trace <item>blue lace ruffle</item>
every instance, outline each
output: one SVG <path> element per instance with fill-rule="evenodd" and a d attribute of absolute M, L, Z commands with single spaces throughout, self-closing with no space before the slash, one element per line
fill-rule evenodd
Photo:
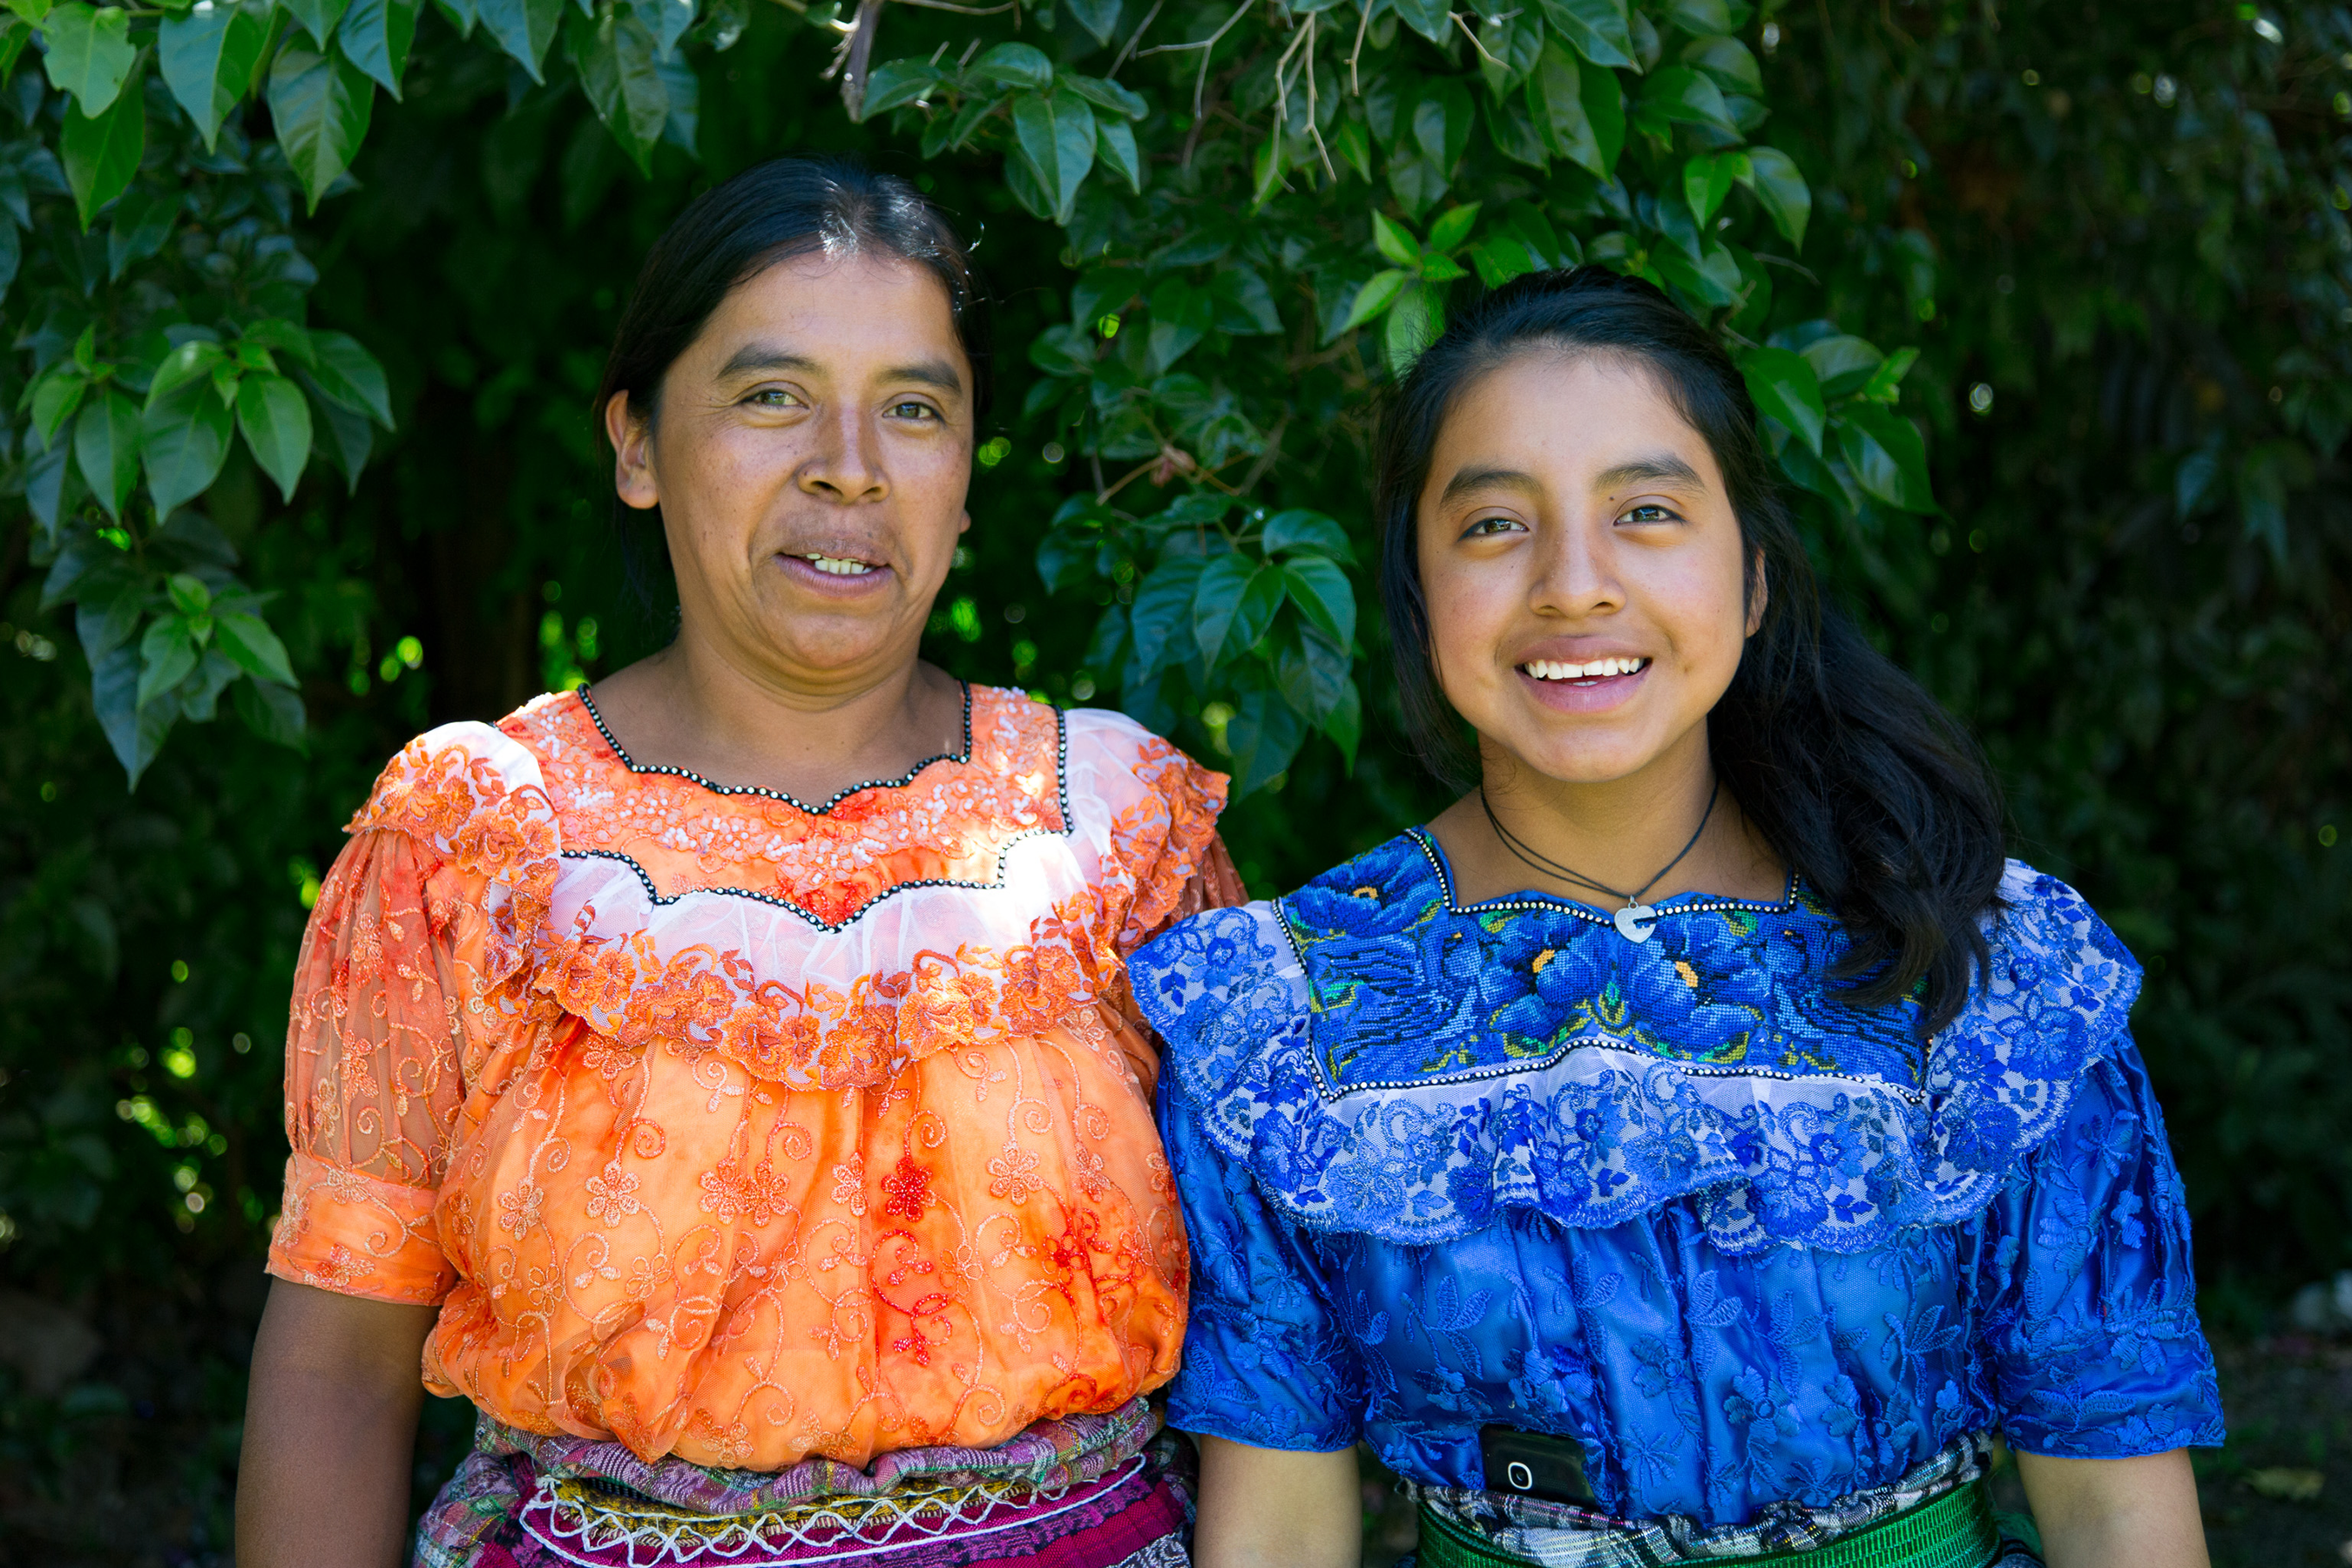
<path fill-rule="evenodd" d="M 1694 909 L 1695 898 L 1669 901 L 1652 942 L 1635 945 L 1580 905 L 1526 899 L 1456 908 L 1433 845 L 1408 834 L 1326 874 L 1286 900 L 1209 912 L 1173 929 L 1130 961 L 1135 996 L 1169 1045 L 1169 1067 L 1216 1145 L 1251 1169 L 1266 1195 L 1307 1227 L 1417 1245 L 1457 1239 L 1522 1206 L 1571 1227 L 1607 1227 L 1688 1196 L 1717 1247 L 1736 1255 L 1785 1243 L 1850 1255 L 1874 1247 L 1903 1227 L 1952 1224 L 1982 1210 L 2017 1163 L 2061 1123 L 2081 1075 L 2122 1040 L 2139 972 L 2121 943 L 2071 888 L 2012 861 L 1987 930 L 1991 960 L 1964 1013 L 1921 1048 L 1914 1004 L 1866 1010 L 1839 1003 L 1824 975 L 1848 946 L 1835 916 L 1800 889 L 1783 904 Z"/>

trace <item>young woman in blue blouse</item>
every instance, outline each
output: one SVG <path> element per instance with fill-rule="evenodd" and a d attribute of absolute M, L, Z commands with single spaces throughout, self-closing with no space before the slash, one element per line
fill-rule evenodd
<path fill-rule="evenodd" d="M 2195 1316 L 2188 1215 L 2155 1100 L 2126 1026 L 2138 966 L 2072 889 L 2004 857 L 1998 793 L 1972 745 L 1922 691 L 1818 601 L 1805 552 L 1776 495 L 1742 378 L 1707 331 L 1648 285 L 1591 268 L 1518 279 L 1457 319 L 1405 378 L 1381 437 L 1382 579 L 1408 718 L 1435 764 L 1475 731 L 1476 785 L 1441 816 L 1276 900 L 1202 915 L 1137 955 L 1135 992 L 1168 1044 L 1160 1111 L 1192 1242 L 1192 1321 L 1170 1419 L 1204 1438 L 1197 1561 L 1206 1568 L 1353 1568 L 1360 1552 L 1353 1445 L 1366 1440 L 1420 1495 L 1422 1566 L 1801 1562 L 1811 1568 L 1971 1568 L 2035 1560 L 1992 1516 L 1983 1480 L 1998 1437 L 2014 1451 L 2050 1568 L 2202 1568 L 2206 1558 L 2187 1447 L 2223 1439 L 2212 1361 Z"/>

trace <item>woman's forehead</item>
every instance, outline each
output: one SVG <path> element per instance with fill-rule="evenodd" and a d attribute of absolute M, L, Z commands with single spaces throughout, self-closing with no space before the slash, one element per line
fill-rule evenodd
<path fill-rule="evenodd" d="M 821 251 L 781 259 L 735 285 L 706 323 L 698 345 L 720 363 L 739 359 L 748 344 L 787 351 L 796 357 L 844 363 L 872 358 L 901 362 L 944 358 L 961 369 L 968 369 L 946 284 L 928 268 L 889 255 L 863 251 L 830 254 Z"/>
<path fill-rule="evenodd" d="M 1430 484 L 1450 487 L 1458 470 L 1484 467 L 1529 470 L 1573 468 L 1607 471 L 1664 453 L 1703 478 L 1717 470 L 1707 441 L 1685 419 L 1651 367 L 1633 356 L 1540 345 L 1518 351 L 1468 380 L 1447 408 L 1433 448 Z"/>

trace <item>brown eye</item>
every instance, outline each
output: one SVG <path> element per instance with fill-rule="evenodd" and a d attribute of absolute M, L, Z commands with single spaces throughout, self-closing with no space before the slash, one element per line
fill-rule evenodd
<path fill-rule="evenodd" d="M 764 407 L 784 407 L 799 405 L 799 400 L 788 391 L 779 388 L 763 388 L 751 394 L 745 401 L 751 404 Z"/>
<path fill-rule="evenodd" d="M 909 400 L 894 405 L 891 411 L 892 416 L 919 421 L 938 417 L 937 412 L 928 405 Z"/>
<path fill-rule="evenodd" d="M 1503 516 L 1494 516 L 1477 520 L 1465 531 L 1464 537 L 1476 537 L 1498 535 L 1512 531 L 1524 531 L 1524 525 L 1515 519 Z"/>
<path fill-rule="evenodd" d="M 1633 523 L 1656 523 L 1678 521 L 1678 517 L 1670 508 L 1655 503 L 1643 503 L 1629 510 L 1619 521 Z"/>

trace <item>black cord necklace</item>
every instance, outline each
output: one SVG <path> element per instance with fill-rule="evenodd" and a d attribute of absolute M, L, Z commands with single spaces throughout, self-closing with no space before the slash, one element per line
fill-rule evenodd
<path fill-rule="evenodd" d="M 1710 818 L 1720 790 L 1719 775 L 1712 787 L 1707 805 L 1693 835 L 1675 858 L 1638 889 L 1629 893 L 1611 888 L 1543 856 L 1506 828 L 1495 813 L 1482 783 L 1479 793 L 1486 816 L 1504 846 L 1530 868 L 1574 885 L 1625 902 L 1614 914 L 1614 923 L 1620 934 L 1636 944 L 1646 941 L 1652 933 L 1657 917 L 1654 907 L 1643 903 L 1642 897 L 1679 865 L 1697 844 Z"/>

